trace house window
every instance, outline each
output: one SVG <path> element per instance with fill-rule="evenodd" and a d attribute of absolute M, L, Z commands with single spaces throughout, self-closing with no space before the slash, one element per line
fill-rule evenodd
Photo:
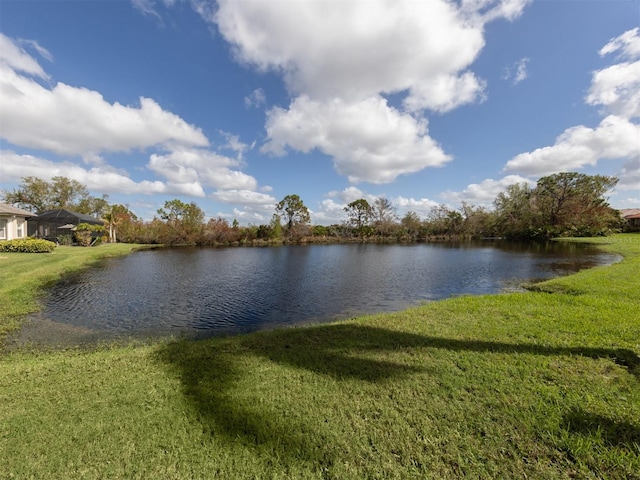
<path fill-rule="evenodd" d="M 5 219 L 0 219 L 0 239 L 7 239 L 7 220 Z"/>
<path fill-rule="evenodd" d="M 17 223 L 16 234 L 16 238 L 23 238 L 24 236 L 24 220 L 19 220 L 18 218 Z"/>

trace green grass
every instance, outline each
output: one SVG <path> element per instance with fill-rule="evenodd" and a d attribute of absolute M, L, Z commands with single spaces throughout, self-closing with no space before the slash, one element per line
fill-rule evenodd
<path fill-rule="evenodd" d="M 532 292 L 449 299 L 397 313 L 363 317 L 344 322 L 202 341 L 167 341 L 145 346 L 105 346 L 93 351 L 78 349 L 53 352 L 14 352 L 0 357 L 0 471 L 10 478 L 282 478 L 390 479 L 421 478 L 581 478 L 640 479 L 640 235 L 619 235 L 595 241 L 625 257 L 624 262 L 537 284 Z M 0 292 L 14 299 L 3 283 Z"/>

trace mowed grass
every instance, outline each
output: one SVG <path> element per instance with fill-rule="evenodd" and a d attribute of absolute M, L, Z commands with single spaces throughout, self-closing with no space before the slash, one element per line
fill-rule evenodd
<path fill-rule="evenodd" d="M 180 340 L 141 346 L 104 346 L 91 351 L 79 349 L 51 352 L 14 352 L 0 357 L 0 474 L 10 478 L 262 478 L 266 479 L 457 478 L 581 478 L 640 479 L 640 235 L 619 235 L 593 241 L 625 257 L 623 262 L 536 285 L 534 291 L 475 297 L 459 297 L 396 313 L 357 318 L 350 321 L 195 342 Z"/>

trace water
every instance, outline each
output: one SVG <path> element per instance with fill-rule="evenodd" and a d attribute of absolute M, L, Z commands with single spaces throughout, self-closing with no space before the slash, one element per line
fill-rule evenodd
<path fill-rule="evenodd" d="M 127 256 L 107 260 L 98 266 L 67 277 L 49 290 L 42 302 L 44 308 L 22 334 L 30 341 L 46 341 L 47 337 L 83 338 L 104 339 L 123 337 L 178 335 L 205 337 L 221 334 L 233 334 L 297 324 L 340 319 L 367 313 L 398 310 L 425 302 L 463 294 L 488 294 L 518 288 L 522 283 L 566 274 L 597 265 L 613 263 L 618 258 L 584 245 L 551 243 L 526 245 L 500 242 L 483 242 L 470 244 L 342 245 L 288 246 L 264 248 L 183 248 L 140 251 Z"/>

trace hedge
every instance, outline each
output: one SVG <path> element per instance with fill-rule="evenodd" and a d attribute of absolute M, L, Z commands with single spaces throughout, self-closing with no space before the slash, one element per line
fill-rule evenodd
<path fill-rule="evenodd" d="M 17 240 L 12 240 L 0 242 L 0 252 L 10 252 L 33 253 L 51 253 L 56 247 L 56 243 L 41 239 L 15 239 Z"/>

